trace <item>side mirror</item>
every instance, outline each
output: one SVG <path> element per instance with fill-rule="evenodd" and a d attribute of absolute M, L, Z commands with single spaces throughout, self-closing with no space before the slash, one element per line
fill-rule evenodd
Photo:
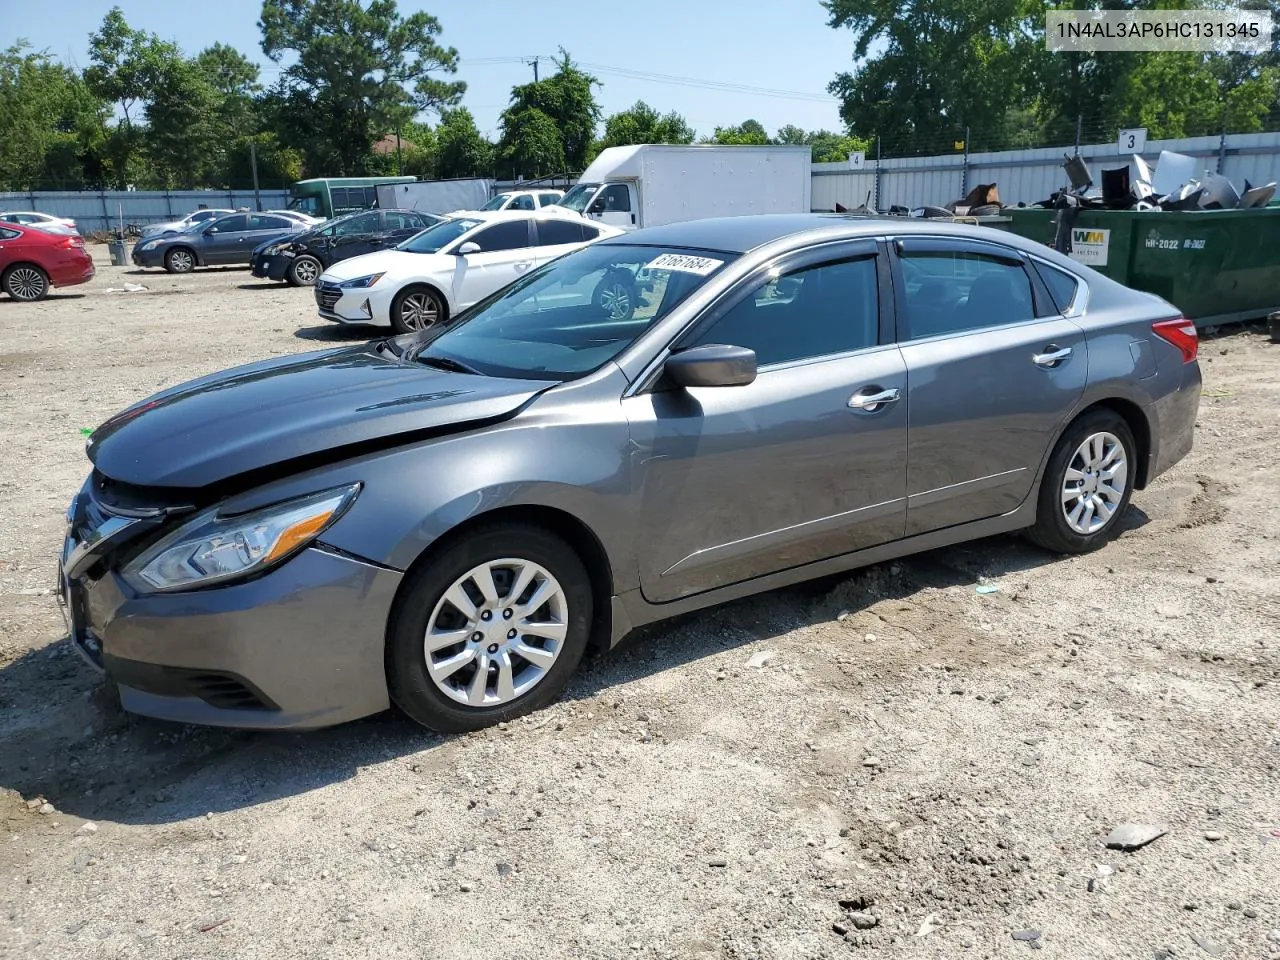
<path fill-rule="evenodd" d="M 458 247 L 455 252 L 457 256 L 467 256 L 467 255 L 481 252 L 481 248 L 477 243 L 469 241 Z"/>
<path fill-rule="evenodd" d="M 590 206 L 588 213 L 603 213 L 606 209 L 605 199 L 601 197 L 595 200 Z"/>
<path fill-rule="evenodd" d="M 219 229 L 216 227 L 211 227 L 207 232 L 210 234 L 215 234 L 219 232 Z"/>
<path fill-rule="evenodd" d="M 753 350 L 730 345 L 708 344 L 690 348 L 671 355 L 664 364 L 664 372 L 674 382 L 682 387 L 707 387 L 740 386 L 750 384 L 756 379 L 757 371 L 756 355 Z"/>

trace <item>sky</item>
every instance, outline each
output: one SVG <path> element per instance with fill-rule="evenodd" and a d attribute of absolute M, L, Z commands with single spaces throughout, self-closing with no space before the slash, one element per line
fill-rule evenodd
<path fill-rule="evenodd" d="M 539 56 L 544 77 L 560 46 L 603 83 L 596 94 L 606 117 L 642 99 L 662 112 L 677 110 L 702 135 L 749 118 L 757 119 L 772 133 L 788 122 L 806 129 L 841 130 L 837 102 L 826 93 L 827 84 L 851 63 L 853 34 L 828 27 L 819 0 L 647 0 L 639 4 L 612 0 L 399 0 L 401 12 L 425 10 L 441 21 L 443 45 L 456 47 L 461 57 L 458 75 L 468 86 L 463 104 L 471 109 L 481 130 L 493 139 L 512 86 L 533 79 L 533 67 L 525 62 Z M 217 41 L 234 46 L 263 65 L 263 83 L 273 81 L 279 69 L 262 54 L 257 23 L 261 0 L 216 0 L 179 4 L 164 0 L 58 0 L 51 5 L 28 0 L 0 0 L 0 47 L 22 37 L 37 49 L 82 68 L 87 64 L 88 37 L 112 5 L 119 5 L 131 26 L 155 32 L 192 55 Z"/>

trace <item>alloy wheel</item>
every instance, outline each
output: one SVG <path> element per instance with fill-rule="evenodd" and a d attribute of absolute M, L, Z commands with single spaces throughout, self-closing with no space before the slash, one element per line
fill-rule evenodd
<path fill-rule="evenodd" d="M 307 257 L 297 260 L 294 266 L 294 276 L 298 283 L 305 286 L 309 286 L 314 284 L 319 275 L 319 266 L 313 259 Z"/>
<path fill-rule="evenodd" d="M 43 273 L 36 268 L 27 266 L 18 266 L 11 271 L 7 279 L 7 290 L 14 299 L 25 301 L 39 300 L 47 292 L 47 281 Z"/>
<path fill-rule="evenodd" d="M 547 676 L 563 649 L 569 625 L 568 604 L 563 587 L 545 567 L 521 558 L 502 558 L 480 564 L 457 579 L 441 597 L 428 620 L 423 648 L 429 677 L 440 691 L 457 703 L 478 708 L 506 705 L 526 694 Z"/>
<path fill-rule="evenodd" d="M 1087 536 L 1098 532 L 1110 521 L 1123 500 L 1127 488 L 1128 470 L 1125 447 L 1121 440 L 1111 432 L 1097 432 L 1085 438 L 1067 464 L 1061 492 L 1062 511 L 1068 525 L 1076 533 Z"/>
<path fill-rule="evenodd" d="M 170 265 L 173 272 L 182 273 L 188 272 L 194 268 L 194 257 L 186 250 L 179 249 L 170 252 L 168 256 Z"/>
<path fill-rule="evenodd" d="M 414 292 L 404 297 L 401 303 L 400 313 L 403 324 L 409 330 L 420 330 L 425 329 L 438 321 L 440 313 L 438 304 L 431 294 L 424 292 Z"/>

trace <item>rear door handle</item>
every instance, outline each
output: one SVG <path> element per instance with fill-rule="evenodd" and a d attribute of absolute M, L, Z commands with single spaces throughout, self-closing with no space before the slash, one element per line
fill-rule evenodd
<path fill-rule="evenodd" d="M 863 389 L 851 396 L 847 404 L 849 408 L 860 412 L 873 413 L 890 404 L 897 402 L 900 398 L 900 392 L 898 388 L 881 389 L 877 385 Z"/>
<path fill-rule="evenodd" d="M 1054 344 L 1050 344 L 1045 348 L 1045 352 L 1033 354 L 1032 359 L 1035 364 L 1047 368 L 1052 368 L 1070 357 L 1073 352 L 1071 347 L 1058 347 Z"/>

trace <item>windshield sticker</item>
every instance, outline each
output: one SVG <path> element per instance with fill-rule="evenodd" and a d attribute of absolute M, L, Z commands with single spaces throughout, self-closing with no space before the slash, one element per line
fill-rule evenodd
<path fill-rule="evenodd" d="M 656 270 L 665 270 L 690 273 L 702 276 L 706 276 L 723 265 L 724 261 L 700 256 L 677 254 L 664 254 L 645 264 L 645 269 Z"/>

